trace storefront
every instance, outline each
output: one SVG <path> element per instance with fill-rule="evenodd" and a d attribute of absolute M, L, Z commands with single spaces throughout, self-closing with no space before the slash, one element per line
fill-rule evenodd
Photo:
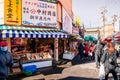
<path fill-rule="evenodd" d="M 0 38 L 7 38 L 9 51 L 11 51 L 14 59 L 19 59 L 21 64 L 22 64 L 22 67 L 26 66 L 33 65 L 33 64 L 37 66 L 37 68 L 40 68 L 52 66 L 52 61 L 54 60 L 58 61 L 58 54 L 59 56 L 58 51 L 59 46 L 58 43 L 59 39 L 69 38 L 67 37 L 69 36 L 65 33 L 64 33 L 57 29 L 53 28 L 34 28 L 26 27 L 6 26 L 2 26 L 1 24 L 0 28 L 1 32 L 0 33 Z M 17 63 L 16 65 L 18 65 Z"/>
<path fill-rule="evenodd" d="M 68 48 L 66 48 L 65 53 L 64 51 L 63 58 L 65 59 L 72 60 L 78 53 L 77 45 L 78 46 L 77 44 L 79 40 L 83 40 L 82 39 L 79 34 L 79 28 L 77 27 L 72 27 L 72 34 L 69 34 L 69 37 L 67 42 L 68 46 Z"/>
<path fill-rule="evenodd" d="M 5 0 L 6 1 L 2 2 L 3 6 L 2 17 L 4 18 L 1 18 L 3 22 L 1 26 L 0 27 L 0 38 L 5 38 L 7 39 L 9 51 L 11 51 L 14 59 L 19 59 L 22 66 L 22 67 L 32 65 L 36 65 L 38 69 L 39 68 L 47 67 L 52 66 L 52 62 L 53 60 L 58 61 L 59 59 L 59 50 L 60 50 L 64 48 L 59 48 L 59 43 L 58 45 L 60 39 L 64 39 L 69 37 L 67 34 L 59 30 L 60 27 L 58 27 L 57 22 L 57 15 L 56 0 L 54 3 L 50 1 L 48 2 L 47 2 L 44 0 Z M 50 50 L 48 49 L 52 49 L 53 55 L 49 52 Z M 65 45 L 60 45 L 61 47 Z M 62 52 L 64 50 L 60 51 Z M 9 5 L 12 4 L 14 5 Z M 14 26 L 9 26 L 12 25 Z M 17 65 L 19 64 L 14 64 Z"/>

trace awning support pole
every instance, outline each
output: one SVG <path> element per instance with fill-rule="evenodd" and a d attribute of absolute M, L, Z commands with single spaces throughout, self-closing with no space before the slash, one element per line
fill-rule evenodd
<path fill-rule="evenodd" d="M 60 60 L 57 58 L 59 58 L 58 49 L 58 38 L 55 38 L 54 41 L 54 60 L 56 61 Z"/>

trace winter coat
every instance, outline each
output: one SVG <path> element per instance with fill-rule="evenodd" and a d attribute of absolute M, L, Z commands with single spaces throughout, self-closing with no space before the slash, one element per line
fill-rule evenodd
<path fill-rule="evenodd" d="M 103 45 L 99 43 L 97 43 L 94 47 L 94 53 L 97 55 L 102 55 L 103 51 Z"/>
<path fill-rule="evenodd" d="M 7 78 L 10 72 L 10 66 L 11 68 L 13 64 L 12 57 L 11 53 L 7 51 L 5 52 L 4 52 L 0 50 L 0 78 Z"/>
<path fill-rule="evenodd" d="M 85 50 L 85 54 L 88 55 L 89 50 L 89 46 L 87 45 L 84 46 Z"/>
<path fill-rule="evenodd" d="M 116 70 L 114 69 L 118 66 L 117 61 L 117 51 L 115 51 L 115 53 L 111 55 L 109 54 L 107 49 L 106 49 L 103 54 L 101 58 L 101 63 L 104 64 L 106 74 L 107 73 L 108 73 L 112 70 Z"/>
<path fill-rule="evenodd" d="M 83 45 L 84 44 L 79 44 L 78 48 L 79 54 L 83 54 L 83 53 L 85 49 Z"/>

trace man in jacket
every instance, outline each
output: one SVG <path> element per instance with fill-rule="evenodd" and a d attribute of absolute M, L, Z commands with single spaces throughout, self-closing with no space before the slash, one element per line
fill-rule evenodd
<path fill-rule="evenodd" d="M 10 72 L 10 66 L 11 68 L 13 64 L 12 57 L 12 56 L 10 52 L 8 52 L 7 46 L 7 42 L 5 41 L 0 41 L 0 80 L 6 80 Z"/>
<path fill-rule="evenodd" d="M 98 42 L 94 47 L 95 58 L 96 66 L 98 69 L 100 66 L 100 62 L 101 56 L 103 52 L 103 44 L 102 46 L 100 39 Z"/>

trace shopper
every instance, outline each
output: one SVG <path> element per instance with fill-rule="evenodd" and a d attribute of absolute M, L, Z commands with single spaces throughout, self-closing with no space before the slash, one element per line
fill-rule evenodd
<path fill-rule="evenodd" d="M 102 46 L 100 39 L 96 45 L 95 45 L 93 50 L 95 54 L 95 56 L 96 68 L 99 68 L 100 66 L 100 62 L 101 56 L 103 53 L 103 44 Z"/>
<path fill-rule="evenodd" d="M 12 56 L 10 52 L 8 52 L 8 46 L 6 45 L 8 45 L 6 41 L 0 41 L 0 80 L 6 80 L 10 72 L 10 66 L 11 68 L 13 64 L 12 57 Z"/>
<path fill-rule="evenodd" d="M 89 55 L 91 58 L 91 60 L 94 60 L 94 50 L 93 52 L 94 47 L 94 43 L 92 43 L 89 48 Z M 91 53 L 91 54 L 90 55 L 90 53 Z"/>
<path fill-rule="evenodd" d="M 85 53 L 84 52 L 85 58 L 88 58 L 89 48 L 88 43 L 84 43 Z"/>
<path fill-rule="evenodd" d="M 118 80 L 117 76 L 117 72 L 119 72 L 120 71 L 118 67 L 117 60 L 117 52 L 114 47 L 112 43 L 110 42 L 106 44 L 106 49 L 103 54 L 101 58 L 101 63 L 104 65 L 105 69 L 105 80 L 108 80 L 108 77 L 109 73 L 113 73 L 112 74 L 114 78 L 114 80 Z"/>
<path fill-rule="evenodd" d="M 79 50 L 78 55 L 80 58 L 81 59 L 83 60 L 84 58 L 84 51 L 85 49 L 83 44 L 82 41 L 78 41 L 77 47 L 78 45 L 78 52 Z"/>

